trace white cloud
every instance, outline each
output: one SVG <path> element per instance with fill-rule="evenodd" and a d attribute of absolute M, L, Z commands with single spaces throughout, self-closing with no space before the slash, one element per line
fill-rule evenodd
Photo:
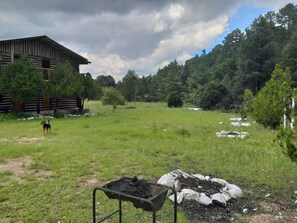
<path fill-rule="evenodd" d="M 285 6 L 287 4 L 292 3 L 296 5 L 297 4 L 297 0 L 272 0 L 274 1 L 270 0 L 256 0 L 258 1 L 254 1 L 256 6 L 259 7 L 267 7 L 272 9 L 273 10 L 277 11 L 281 8 Z"/>
<path fill-rule="evenodd" d="M 190 58 L 192 52 L 209 47 L 215 39 L 227 29 L 229 19 L 240 5 L 247 2 L 254 3 L 258 6 L 282 7 L 289 1 L 285 0 L 270 1 L 266 0 L 226 0 L 222 1 L 212 0 L 151 0 L 147 1 L 131 0 L 118 0 L 114 1 L 106 0 L 85 0 L 83 4 L 78 0 L 61 0 L 57 1 L 29 0 L 24 1 L 14 0 L 5 0 L 1 1 L 0 13 L 1 39 L 40 35 L 46 35 L 87 58 L 92 64 L 80 67 L 83 72 L 90 72 L 94 77 L 101 74 L 113 75 L 116 80 L 120 80 L 130 68 L 141 75 L 154 74 L 161 68 L 175 59 L 181 63 Z"/>
<path fill-rule="evenodd" d="M 182 17 L 183 12 L 184 14 L 185 9 L 179 4 L 173 4 L 171 5 L 170 5 L 169 9 L 168 14 L 171 19 L 176 20 Z"/>
<path fill-rule="evenodd" d="M 86 66 L 81 66 L 81 72 L 86 73 L 84 72 L 89 72 L 93 75 L 95 74 L 97 75 L 93 76 L 95 79 L 95 76 L 103 74 L 104 75 L 112 75 L 116 81 L 121 80 L 122 78 L 126 73 L 123 72 L 127 72 L 127 68 L 129 68 L 130 64 L 129 60 L 125 60 L 118 55 L 114 55 L 110 54 L 106 55 L 99 55 L 95 54 L 83 53 L 82 55 L 90 60 L 92 63 Z"/>

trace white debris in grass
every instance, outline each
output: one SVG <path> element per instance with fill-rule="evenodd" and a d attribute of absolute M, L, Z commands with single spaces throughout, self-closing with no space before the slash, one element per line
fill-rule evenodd
<path fill-rule="evenodd" d="M 204 193 L 199 193 L 193 189 L 187 188 L 180 190 L 180 188 L 175 188 L 177 195 L 177 203 L 179 204 L 184 200 L 182 199 L 189 200 L 194 200 L 201 204 L 205 205 L 209 205 L 215 203 L 219 203 L 224 206 L 226 206 L 228 201 L 232 198 L 237 198 L 242 196 L 243 194 L 242 190 L 237 186 L 235 184 L 231 184 L 224 180 L 219 178 L 211 178 L 208 176 L 204 176 L 201 174 L 189 174 L 179 169 L 173 171 L 164 175 L 159 179 L 157 183 L 168 186 L 173 187 L 173 185 L 181 185 L 175 181 L 178 181 L 178 177 L 182 176 L 186 178 L 194 178 L 198 179 L 202 181 L 208 181 L 218 183 L 222 185 L 222 188 L 218 192 L 208 196 Z M 174 195 L 167 194 L 170 200 L 174 201 Z M 198 186 L 197 190 L 200 187 Z"/>
<path fill-rule="evenodd" d="M 247 126 L 245 127 L 251 126 L 251 124 L 247 122 L 231 122 L 231 125 L 236 126 Z"/>
<path fill-rule="evenodd" d="M 242 121 L 242 118 L 239 118 L 233 117 L 229 119 L 232 121 Z"/>
<path fill-rule="evenodd" d="M 195 111 L 199 111 L 204 110 L 202 108 L 191 107 L 187 108 L 187 109 Z"/>
<path fill-rule="evenodd" d="M 222 130 L 224 131 L 218 132 L 217 131 L 216 136 L 219 137 L 237 138 L 243 139 L 247 137 L 248 137 L 249 134 L 246 132 L 229 131 Z"/>

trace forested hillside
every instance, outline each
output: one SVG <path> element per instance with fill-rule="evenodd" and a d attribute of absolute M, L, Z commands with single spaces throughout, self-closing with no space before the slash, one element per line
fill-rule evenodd
<path fill-rule="evenodd" d="M 144 101 L 163 101 L 167 99 L 168 95 L 175 93 L 180 94 L 184 101 L 189 102 L 206 109 L 227 109 L 237 107 L 242 103 L 243 94 L 245 89 L 249 89 L 255 94 L 261 89 L 270 78 L 272 73 L 277 63 L 283 68 L 289 67 L 291 71 L 293 79 L 293 84 L 297 85 L 297 6 L 293 4 L 288 4 L 277 12 L 272 11 L 255 19 L 251 25 L 243 32 L 238 29 L 233 30 L 230 34 L 227 35 L 222 43 L 216 46 L 209 52 L 203 50 L 201 55 L 198 55 L 186 61 L 183 66 L 174 61 L 158 71 L 155 75 L 139 78 L 137 82 L 136 92 L 136 99 Z"/>

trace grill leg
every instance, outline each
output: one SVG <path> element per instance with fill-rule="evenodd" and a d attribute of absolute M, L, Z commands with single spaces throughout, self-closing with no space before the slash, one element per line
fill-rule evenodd
<path fill-rule="evenodd" d="M 96 223 L 96 189 L 94 189 L 93 192 L 93 223 Z"/>
<path fill-rule="evenodd" d="M 122 210 L 121 199 L 119 199 L 119 223 L 122 223 Z"/>
<path fill-rule="evenodd" d="M 156 223 L 156 212 L 157 211 L 153 210 L 153 223 Z"/>

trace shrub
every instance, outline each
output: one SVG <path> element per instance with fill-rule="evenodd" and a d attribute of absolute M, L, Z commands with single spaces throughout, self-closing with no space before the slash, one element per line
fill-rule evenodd
<path fill-rule="evenodd" d="M 200 106 L 204 109 L 208 110 L 213 109 L 224 109 L 224 110 L 229 108 L 231 103 L 229 95 L 229 91 L 225 85 L 217 81 L 212 81 L 208 83 L 200 90 L 202 90 L 200 102 Z"/>
<path fill-rule="evenodd" d="M 103 90 L 103 94 L 102 101 L 103 105 L 125 105 L 125 100 L 121 93 L 117 90 L 113 88 L 104 88 Z"/>
<path fill-rule="evenodd" d="M 168 101 L 168 107 L 181 107 L 183 106 L 183 102 L 180 96 L 181 95 L 175 94 L 171 94 L 170 96 L 169 94 Z"/>
<path fill-rule="evenodd" d="M 53 117 L 59 119 L 60 118 L 64 118 L 65 116 L 65 114 L 64 113 L 59 111 L 55 109 L 53 115 Z"/>
<path fill-rule="evenodd" d="M 266 127 L 270 127 L 275 129 L 281 124 L 283 115 L 285 109 L 287 117 L 291 117 L 290 116 L 292 112 L 290 106 L 291 106 L 291 102 L 293 90 L 291 86 L 291 78 L 289 70 L 287 68 L 284 72 L 279 65 L 276 65 L 275 69 L 272 74 L 272 77 L 258 93 L 252 101 L 252 115 L 255 120 Z"/>
<path fill-rule="evenodd" d="M 289 156 L 292 161 L 297 163 L 297 145 L 296 147 L 297 141 L 297 136 L 295 132 L 288 127 L 284 128 L 285 127 L 280 127 L 277 134 L 277 137 L 279 141 L 280 146 L 283 148 L 283 152 L 287 155 Z"/>

